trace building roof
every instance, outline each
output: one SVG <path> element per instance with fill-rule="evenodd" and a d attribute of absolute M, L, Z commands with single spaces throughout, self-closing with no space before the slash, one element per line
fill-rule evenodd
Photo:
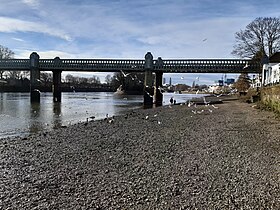
<path fill-rule="evenodd" d="M 280 63 L 280 52 L 278 52 L 274 53 L 271 57 L 270 55 L 269 62 L 270 63 Z"/>

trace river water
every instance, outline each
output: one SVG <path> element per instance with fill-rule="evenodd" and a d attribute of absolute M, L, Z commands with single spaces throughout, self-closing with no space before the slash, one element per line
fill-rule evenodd
<path fill-rule="evenodd" d="M 138 109 L 142 108 L 143 100 L 143 96 L 139 95 L 115 95 L 114 93 L 96 92 L 87 92 L 85 93 L 79 92 L 73 93 L 62 93 L 62 103 L 53 103 L 52 93 L 41 93 L 41 102 L 37 104 L 30 103 L 30 97 L 29 93 L 0 93 L 0 138 L 16 136 L 23 136 L 43 130 L 48 130 L 84 121 L 94 116 L 95 120 L 105 118 L 107 113 L 110 116 L 119 115 L 129 110 Z M 169 100 L 172 96 L 179 103 L 185 102 L 191 98 L 198 97 L 194 94 L 184 94 L 164 93 L 163 98 L 163 105 L 169 104 Z"/>

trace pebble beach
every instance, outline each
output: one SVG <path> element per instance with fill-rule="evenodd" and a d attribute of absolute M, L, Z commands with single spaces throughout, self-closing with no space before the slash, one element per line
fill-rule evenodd
<path fill-rule="evenodd" d="M 126 114 L 102 120 L 85 122 L 51 131 L 46 131 L 26 137 L 9 138 L 0 140 L 0 209 L 280 209 L 280 120 L 276 118 L 272 112 L 263 111 L 255 108 L 250 104 L 242 103 L 237 100 L 224 101 L 220 104 L 210 105 L 190 106 L 186 104 L 131 111 Z"/>

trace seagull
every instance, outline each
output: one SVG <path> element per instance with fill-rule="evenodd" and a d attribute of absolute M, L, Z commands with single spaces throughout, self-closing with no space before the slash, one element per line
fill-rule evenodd
<path fill-rule="evenodd" d="M 131 74 L 129 73 L 127 73 L 127 74 L 122 71 L 123 70 L 120 70 L 124 77 L 128 77 L 127 76 Z"/>
<path fill-rule="evenodd" d="M 219 108 L 214 105 L 212 105 L 213 108 L 217 109 Z"/>
<path fill-rule="evenodd" d="M 202 111 L 197 111 L 198 114 L 200 114 L 204 112 L 204 110 L 200 110 Z"/>
<path fill-rule="evenodd" d="M 145 118 L 147 120 L 149 118 L 148 114 Z"/>
<path fill-rule="evenodd" d="M 246 65 L 242 68 L 245 69 L 249 67 L 248 63 L 247 62 Z"/>
<path fill-rule="evenodd" d="M 205 105 L 208 105 L 210 103 L 206 101 L 205 97 L 203 97 L 203 98 Z"/>
<path fill-rule="evenodd" d="M 210 109 L 208 109 L 210 113 L 214 112 Z"/>
<path fill-rule="evenodd" d="M 112 119 L 110 119 L 109 118 L 108 123 L 110 123 L 110 124 L 114 122 L 114 121 L 113 117 Z"/>
<path fill-rule="evenodd" d="M 153 96 L 147 91 L 145 91 L 149 97 L 153 98 Z"/>
<path fill-rule="evenodd" d="M 185 77 L 181 77 L 181 80 L 185 79 L 183 78 Z"/>
<path fill-rule="evenodd" d="M 207 38 L 206 38 L 202 40 L 203 42 L 207 41 Z"/>
<path fill-rule="evenodd" d="M 199 92 L 199 90 L 197 90 L 196 93 L 197 95 Z"/>
<path fill-rule="evenodd" d="M 165 92 L 165 90 L 161 87 L 160 86 L 157 88 L 160 92 L 161 93 Z"/>

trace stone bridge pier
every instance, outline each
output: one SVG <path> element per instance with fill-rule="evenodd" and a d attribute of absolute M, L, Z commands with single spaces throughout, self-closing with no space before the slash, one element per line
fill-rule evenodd
<path fill-rule="evenodd" d="M 56 102 L 61 102 L 61 97 L 62 93 L 61 88 L 61 75 L 62 71 L 60 70 L 55 70 L 51 71 L 53 72 L 53 83 L 52 87 L 53 97 L 53 101 Z M 54 60 L 54 64 L 58 66 L 61 61 L 59 57 L 56 57 Z"/>
<path fill-rule="evenodd" d="M 144 103 L 143 101 L 144 108 L 152 108 L 154 104 L 161 107 L 163 99 L 163 95 L 161 91 L 162 89 L 162 83 L 163 71 L 159 70 L 163 68 L 163 60 L 159 57 L 155 62 L 153 59 L 153 55 L 149 51 L 145 56 L 144 67 L 145 77 L 143 93 L 144 97 Z M 40 83 L 40 68 L 45 69 L 39 65 L 44 65 L 44 61 L 41 64 L 39 55 L 34 51 L 30 56 L 30 94 L 31 102 L 40 102 L 40 93 L 39 89 Z M 48 61 L 49 69 L 53 74 L 53 85 L 52 83 L 53 101 L 56 102 L 61 102 L 62 94 L 61 81 L 61 77 L 62 71 L 60 67 L 63 65 L 62 61 L 58 56 L 51 61 Z"/>
<path fill-rule="evenodd" d="M 33 52 L 30 56 L 30 98 L 31 102 L 40 102 L 40 92 L 38 88 L 39 87 L 40 79 L 39 59 L 40 58 L 38 54 L 35 52 Z"/>
<path fill-rule="evenodd" d="M 153 80 L 154 64 L 153 57 L 150 51 L 145 56 L 145 73 L 144 90 L 144 94 L 143 92 L 144 98 L 144 108 L 152 108 L 154 103 L 157 106 L 162 106 L 163 96 L 162 91 L 161 93 L 162 87 L 162 82 L 163 72 L 161 71 L 156 71 L 155 74 L 155 87 L 154 84 Z M 156 65 L 160 67 L 163 66 L 163 62 L 160 56 L 156 62 Z"/>
<path fill-rule="evenodd" d="M 153 57 L 151 53 L 152 52 L 148 52 L 145 56 L 145 62 L 144 66 L 145 70 L 145 77 L 143 94 L 144 96 L 144 108 L 152 108 L 153 106 L 154 86 L 153 88 L 153 77 L 152 75 L 154 66 L 153 65 Z"/>

